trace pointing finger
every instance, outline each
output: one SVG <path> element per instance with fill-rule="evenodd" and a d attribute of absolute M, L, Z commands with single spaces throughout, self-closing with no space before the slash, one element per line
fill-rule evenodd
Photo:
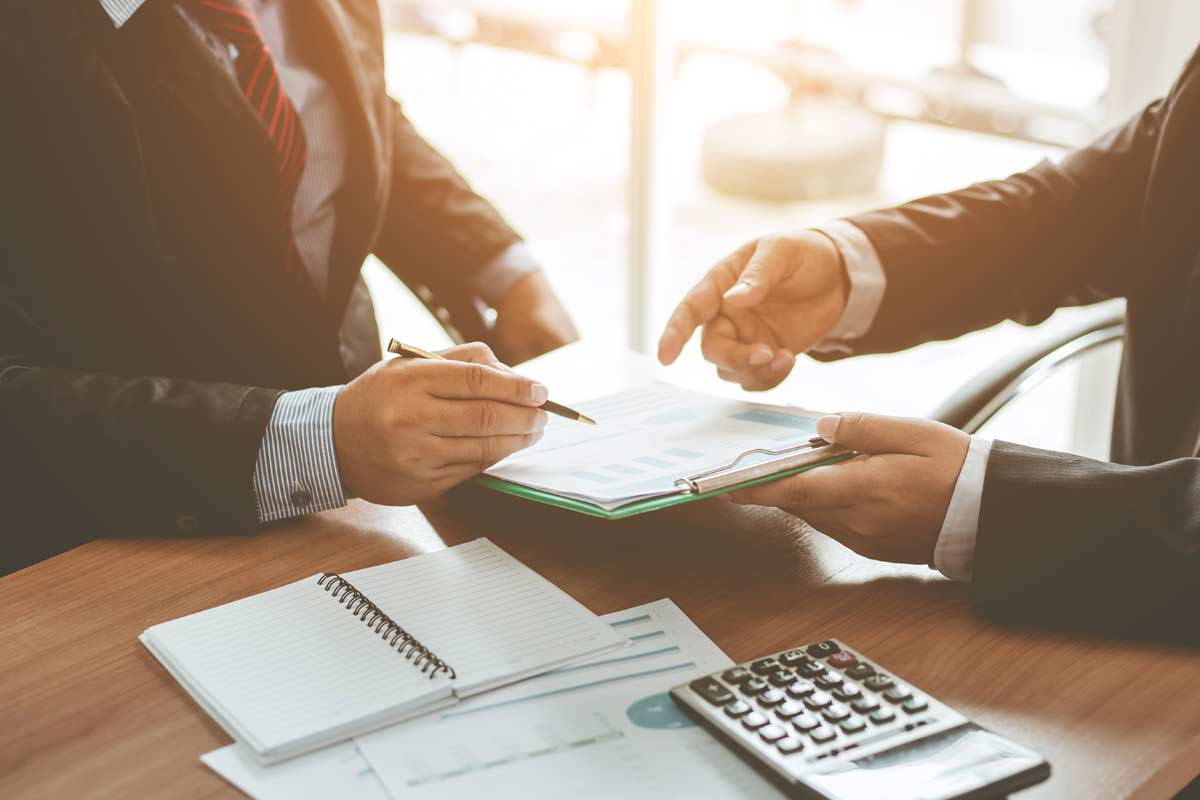
<path fill-rule="evenodd" d="M 687 294 L 673 312 L 665 327 L 659 342 L 658 356 L 661 363 L 668 365 L 674 362 L 697 328 L 711 321 L 720 311 L 723 294 L 732 286 L 744 263 L 753 251 L 754 243 L 750 242 L 716 264 Z"/>

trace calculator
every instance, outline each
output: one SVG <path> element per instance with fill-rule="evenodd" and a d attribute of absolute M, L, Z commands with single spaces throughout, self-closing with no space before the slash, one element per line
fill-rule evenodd
<path fill-rule="evenodd" d="M 1047 779 L 1050 765 L 1036 753 L 970 722 L 967 718 L 837 640 L 831 639 L 769 655 L 677 686 L 669 693 L 678 706 L 791 796 L 809 798 L 933 799 L 1002 797 Z"/>

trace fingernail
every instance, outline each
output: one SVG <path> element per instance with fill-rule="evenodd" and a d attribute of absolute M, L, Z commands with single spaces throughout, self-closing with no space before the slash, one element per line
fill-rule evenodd
<path fill-rule="evenodd" d="M 532 383 L 530 390 L 530 395 L 532 402 L 539 405 L 545 402 L 548 398 L 548 390 L 543 384 L 537 383 Z"/>
<path fill-rule="evenodd" d="M 548 423 L 548 413 L 539 409 L 535 423 L 535 430 L 540 434 L 544 429 Z"/>
<path fill-rule="evenodd" d="M 752 288 L 750 284 L 745 282 L 738 282 L 725 293 L 725 298 L 742 295 L 748 293 Z"/>
<path fill-rule="evenodd" d="M 840 416 L 834 415 L 827 415 L 818 419 L 816 426 L 816 431 L 818 435 L 827 441 L 834 442 L 837 430 L 841 420 Z"/>
<path fill-rule="evenodd" d="M 533 439 L 531 445 L 536 444 L 541 441 L 544 435 L 544 429 L 540 429 L 534 434 Z"/>
<path fill-rule="evenodd" d="M 766 348 L 753 351 L 748 359 L 749 366 L 762 366 L 770 362 L 773 356 L 769 349 Z"/>
<path fill-rule="evenodd" d="M 775 356 L 771 363 L 770 370 L 775 373 L 780 373 L 785 372 L 791 368 L 794 360 L 790 353 L 784 351 Z"/>

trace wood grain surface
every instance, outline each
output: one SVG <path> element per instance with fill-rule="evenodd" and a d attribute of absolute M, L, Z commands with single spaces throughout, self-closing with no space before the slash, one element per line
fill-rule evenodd
<path fill-rule="evenodd" d="M 1024 796 L 1066 798 L 1169 797 L 1200 769 L 1200 653 L 993 627 L 972 616 L 964 590 L 926 568 L 889 565 L 864 560 L 780 511 L 736 508 L 718 499 L 619 522 L 596 520 L 468 488 L 421 509 L 384 509 L 361 502 L 245 538 L 213 538 L 182 541 L 100 540 L 0 580 L 3 647 L 0 653 L 0 797 L 236 797 L 237 792 L 198 761 L 200 755 L 228 740 L 135 638 L 149 625 L 265 590 L 322 571 L 354 570 L 486 536 L 601 614 L 668 596 L 735 660 L 835 635 L 979 722 L 1040 751 L 1053 765 L 1052 779 Z"/>

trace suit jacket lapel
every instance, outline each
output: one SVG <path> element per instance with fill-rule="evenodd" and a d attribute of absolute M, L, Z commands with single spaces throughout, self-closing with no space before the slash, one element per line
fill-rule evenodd
<path fill-rule="evenodd" d="M 169 125 L 150 125 L 142 134 L 188 137 L 188 148 L 209 148 L 217 158 L 236 166 L 238 204 L 248 209 L 278 209 L 280 185 L 275 151 L 259 119 L 234 78 L 198 36 L 170 0 L 149 0 L 120 30 L 109 27 L 104 37 L 108 60 L 121 74 L 117 77 L 124 88 L 146 93 L 142 100 L 164 108 L 162 113 L 174 117 Z M 232 211 L 226 225 L 239 229 L 248 248 L 238 268 L 262 274 L 243 273 L 247 283 L 271 287 L 271 294 L 293 310 L 292 319 L 322 321 L 320 325 L 304 324 L 304 331 L 293 333 L 308 342 L 301 348 L 331 356 L 329 363 L 340 368 L 337 345 L 336 325 L 329 325 L 317 292 L 305 276 L 290 276 L 283 272 L 289 240 L 270 214 L 237 214 Z"/>

